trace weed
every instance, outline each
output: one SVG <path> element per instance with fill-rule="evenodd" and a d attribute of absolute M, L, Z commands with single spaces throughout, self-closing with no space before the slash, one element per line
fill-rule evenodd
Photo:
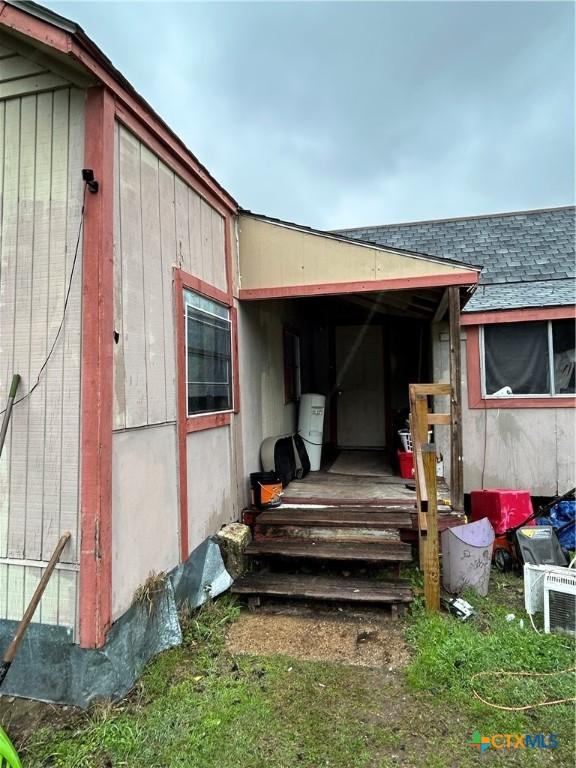
<path fill-rule="evenodd" d="M 156 573 L 151 573 L 144 583 L 135 590 L 133 601 L 135 603 L 139 603 L 145 606 L 149 616 L 152 616 L 155 612 L 158 601 L 164 593 L 165 589 L 166 581 L 168 577 L 166 571 Z"/>

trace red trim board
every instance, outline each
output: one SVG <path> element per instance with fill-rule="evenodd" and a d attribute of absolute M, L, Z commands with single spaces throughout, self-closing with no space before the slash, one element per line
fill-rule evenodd
<path fill-rule="evenodd" d="M 543 320 L 566 319 L 576 318 L 576 307 L 572 306 L 562 306 L 558 307 L 528 308 L 519 309 L 499 310 L 483 312 L 469 313 L 464 312 L 461 316 L 461 325 L 466 326 L 474 326 L 499 323 L 524 322 Z"/>
<path fill-rule="evenodd" d="M 187 441 L 187 435 L 193 432 L 226 426 L 231 423 L 232 411 L 196 415 L 191 417 L 187 415 L 186 392 L 186 382 L 184 308 L 183 290 L 187 288 L 202 294 L 229 307 L 231 320 L 233 371 L 233 413 L 239 412 L 240 396 L 238 369 L 237 310 L 232 304 L 233 299 L 229 294 L 189 274 L 178 268 L 174 268 L 174 317 L 176 332 L 177 387 L 179 478 L 180 540 L 180 555 L 182 563 L 189 557 L 188 532 Z"/>
<path fill-rule="evenodd" d="M 82 304 L 81 415 L 81 478 L 80 511 L 81 549 L 80 555 L 79 640 L 82 648 L 102 647 L 111 622 L 112 570 L 112 459 L 113 345 L 113 236 L 112 230 L 114 182 L 114 107 L 111 95 L 103 88 L 92 88 L 87 91 L 85 118 L 85 167 L 93 169 L 99 188 L 97 193 L 86 192 L 83 237 Z"/>
<path fill-rule="evenodd" d="M 481 379 L 480 353 L 479 326 L 471 326 L 467 328 L 466 339 L 467 369 L 468 399 L 468 408 L 473 409 L 514 409 L 537 408 L 576 408 L 576 397 L 557 397 L 487 398 L 482 398 Z"/>
<path fill-rule="evenodd" d="M 177 426 L 179 465 L 178 469 L 179 483 L 180 545 L 180 558 L 183 563 L 187 559 L 189 553 L 188 530 L 188 504 L 186 426 L 187 419 L 186 404 L 186 392 L 184 346 L 185 345 L 183 315 L 184 310 L 183 295 L 183 283 L 181 270 L 174 268 L 174 314 L 176 349 L 177 377 Z"/>
<path fill-rule="evenodd" d="M 238 329 L 238 314 L 236 306 L 231 306 L 232 332 L 233 378 L 233 409 L 235 414 L 240 413 L 240 387 L 239 364 L 239 352 Z"/>
<path fill-rule="evenodd" d="M 346 294 L 367 292 L 400 290 L 455 285 L 475 285 L 478 281 L 479 274 L 475 272 L 455 272 L 439 275 L 434 275 L 367 281 L 333 283 L 305 284 L 290 286 L 278 286 L 267 288 L 241 289 L 239 294 L 240 300 L 255 300 L 259 299 Z"/>

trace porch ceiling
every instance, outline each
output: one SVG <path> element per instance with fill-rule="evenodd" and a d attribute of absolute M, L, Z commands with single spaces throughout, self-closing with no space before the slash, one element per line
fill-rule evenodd
<path fill-rule="evenodd" d="M 425 316 L 436 310 L 443 288 L 450 285 L 476 286 L 481 268 L 435 257 L 360 242 L 329 233 L 321 232 L 247 213 L 241 213 L 239 224 L 240 299 L 253 299 L 371 293 L 380 292 L 379 304 L 401 308 L 406 305 L 419 314 L 423 312 Z M 439 290 L 438 296 L 431 297 L 430 289 Z M 395 292 L 398 296 L 390 296 L 387 292 Z"/>

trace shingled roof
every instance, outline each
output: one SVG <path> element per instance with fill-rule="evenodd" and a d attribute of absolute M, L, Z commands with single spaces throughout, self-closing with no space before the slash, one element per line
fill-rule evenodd
<path fill-rule="evenodd" d="M 391 247 L 403 248 L 467 263 L 481 264 L 484 268 L 480 278 L 480 286 L 466 307 L 467 312 L 527 307 L 558 306 L 576 304 L 576 260 L 575 251 L 576 223 L 574 206 L 470 217 L 338 230 L 339 234 Z"/>

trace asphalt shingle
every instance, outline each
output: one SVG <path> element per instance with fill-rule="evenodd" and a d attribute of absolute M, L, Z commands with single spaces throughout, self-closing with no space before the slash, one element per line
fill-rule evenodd
<path fill-rule="evenodd" d="M 555 306 L 575 303 L 576 256 L 575 252 L 576 222 L 574 206 L 542 210 L 510 213 L 475 217 L 339 230 L 339 234 L 379 244 L 483 266 L 479 288 L 466 308 L 467 312 L 483 309 L 504 309 L 514 307 Z"/>
<path fill-rule="evenodd" d="M 576 282 L 573 278 L 564 279 L 496 284 L 480 284 L 465 308 L 464 312 L 472 312 L 550 306 L 564 306 L 576 304 Z"/>

